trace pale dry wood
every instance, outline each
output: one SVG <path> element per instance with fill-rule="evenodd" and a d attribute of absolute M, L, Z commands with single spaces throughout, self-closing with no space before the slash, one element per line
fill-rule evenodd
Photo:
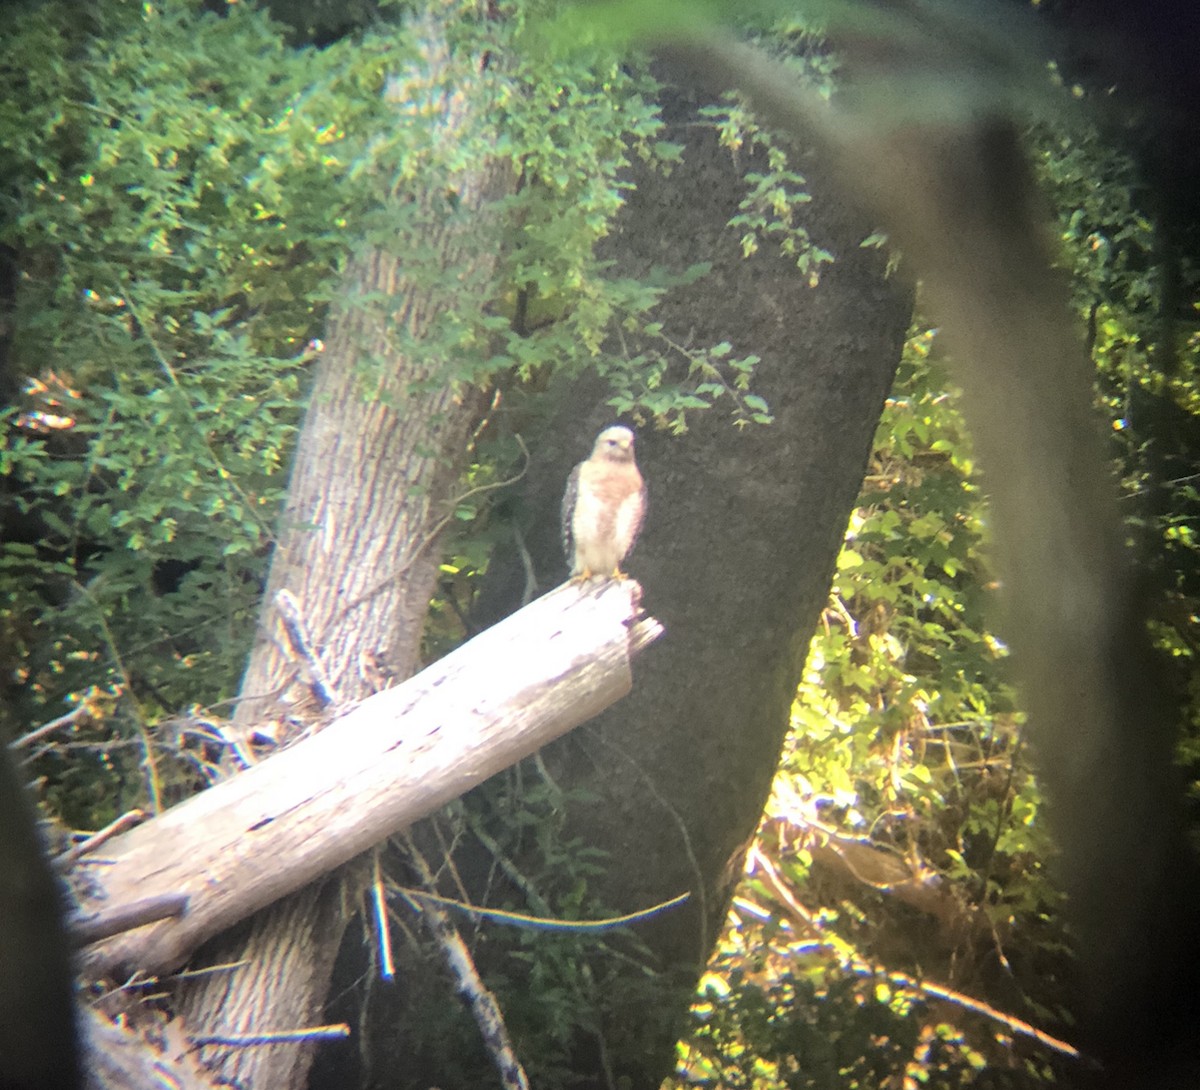
<path fill-rule="evenodd" d="M 94 1007 L 82 1006 L 78 1015 L 85 1071 L 84 1086 L 87 1090 L 163 1090 L 166 1086 L 182 1090 L 214 1090 L 215 1084 L 201 1069 L 196 1056 L 177 1022 L 168 1023 L 152 1015 L 133 1026 L 126 1019 L 116 1022 Z"/>
<path fill-rule="evenodd" d="M 98 893 L 81 907 L 87 912 L 169 892 L 188 896 L 189 911 L 93 946 L 80 955 L 84 974 L 94 978 L 120 969 L 162 974 L 178 966 L 201 942 L 349 860 L 583 722 L 631 691 L 631 655 L 662 631 L 652 618 L 636 619 L 640 588 L 634 582 L 563 586 L 496 625 L 402 685 L 368 698 L 314 735 L 111 841 L 104 856 L 109 863 L 93 877 Z"/>

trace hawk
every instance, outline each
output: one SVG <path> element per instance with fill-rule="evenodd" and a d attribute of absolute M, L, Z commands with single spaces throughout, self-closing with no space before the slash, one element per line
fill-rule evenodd
<path fill-rule="evenodd" d="M 641 528 L 646 508 L 646 488 L 634 457 L 635 434 L 624 426 L 611 426 L 599 433 L 589 458 L 575 466 L 570 475 L 562 505 L 562 524 L 564 547 L 572 579 L 586 580 L 595 575 L 623 579 L 620 564 L 632 549 Z"/>

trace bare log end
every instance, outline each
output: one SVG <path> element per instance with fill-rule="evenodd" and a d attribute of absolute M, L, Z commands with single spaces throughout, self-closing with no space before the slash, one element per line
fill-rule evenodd
<path fill-rule="evenodd" d="M 591 602 L 609 604 L 615 609 L 624 611 L 624 623 L 629 632 L 629 653 L 631 658 L 639 654 L 647 647 L 665 634 L 665 627 L 642 608 L 643 589 L 640 583 L 627 577 L 606 578 L 572 579 L 546 594 L 545 599 L 574 596 L 582 603 Z M 571 602 L 566 602 L 563 608 L 571 608 Z"/>

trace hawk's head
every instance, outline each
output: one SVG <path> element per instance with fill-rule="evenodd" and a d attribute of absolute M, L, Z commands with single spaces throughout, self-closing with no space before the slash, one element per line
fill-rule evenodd
<path fill-rule="evenodd" d="M 598 436 L 593 449 L 592 457 L 617 462 L 628 462 L 633 460 L 634 454 L 635 435 L 631 429 L 619 425 L 606 428 Z"/>

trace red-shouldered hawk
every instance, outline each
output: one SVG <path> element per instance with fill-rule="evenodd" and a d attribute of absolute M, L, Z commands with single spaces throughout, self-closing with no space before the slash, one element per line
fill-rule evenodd
<path fill-rule="evenodd" d="M 646 508 L 646 488 L 634 457 L 635 434 L 624 426 L 610 426 L 599 434 L 589 458 L 575 466 L 570 475 L 562 505 L 562 523 L 564 547 L 572 579 L 587 579 L 595 575 L 622 579 L 620 564 L 632 549 L 642 525 Z"/>

